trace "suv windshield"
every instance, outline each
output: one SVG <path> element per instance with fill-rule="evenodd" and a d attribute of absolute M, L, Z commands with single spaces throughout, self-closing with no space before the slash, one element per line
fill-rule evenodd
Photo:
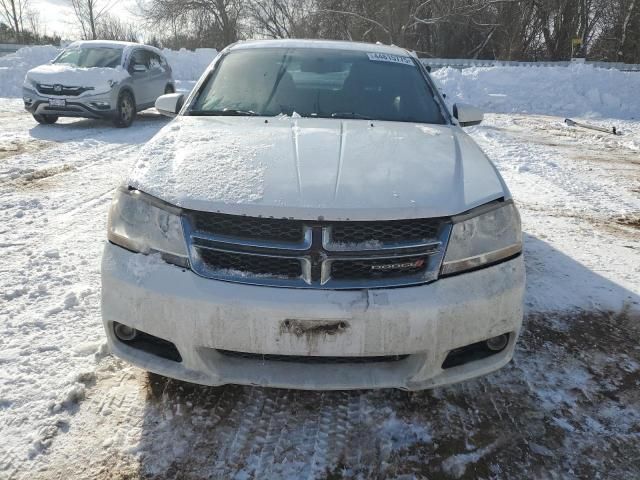
<path fill-rule="evenodd" d="M 232 51 L 221 59 L 215 70 L 200 90 L 191 111 L 190 115 L 253 115 L 272 116 L 297 114 L 304 117 L 366 119 L 443 124 L 445 121 L 431 89 L 414 60 L 410 57 L 377 53 L 331 49 L 303 48 L 257 48 Z"/>
<path fill-rule="evenodd" d="M 64 51 L 55 59 L 53 63 L 58 64 L 69 64 L 85 68 L 101 67 L 106 68 L 115 68 L 121 64 L 122 48 L 104 47 L 85 47 L 79 48 L 68 49 Z"/>

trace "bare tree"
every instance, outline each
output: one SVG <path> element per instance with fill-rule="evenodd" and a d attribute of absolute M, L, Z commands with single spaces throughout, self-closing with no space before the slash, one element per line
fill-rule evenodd
<path fill-rule="evenodd" d="M 272 38 L 292 38 L 305 36 L 309 30 L 309 17 L 314 11 L 315 6 L 313 0 L 252 0 L 248 2 L 247 9 L 248 14 L 253 25 L 255 25 L 259 34 Z"/>
<path fill-rule="evenodd" d="M 112 15 L 107 14 L 102 17 L 99 22 L 96 29 L 98 38 L 106 40 L 116 40 L 134 42 L 139 42 L 141 35 L 136 26 L 131 23 L 126 22 Z"/>
<path fill-rule="evenodd" d="M 628 5 L 625 12 L 624 19 L 622 23 L 620 37 L 617 47 L 616 57 L 618 61 L 622 61 L 624 56 L 624 52 L 628 38 L 628 34 L 630 25 L 633 17 L 638 16 L 637 5 L 637 0 L 631 0 Z"/>
<path fill-rule="evenodd" d="M 77 22 L 78 22 L 84 39 L 97 39 L 98 25 L 101 20 L 119 0 L 70 0 L 72 5 Z"/>
<path fill-rule="evenodd" d="M 175 48 L 184 46 L 190 48 L 205 46 L 223 47 L 242 37 L 341 39 L 395 44 L 428 56 L 522 60 L 562 60 L 570 57 L 574 39 L 580 39 L 582 46 L 580 54 L 627 61 L 640 61 L 640 0 L 138 0 L 142 5 L 143 16 L 161 44 Z"/>
<path fill-rule="evenodd" d="M 208 44 L 198 46 L 212 46 L 220 48 L 236 41 L 240 38 L 240 22 L 244 19 L 245 0 L 140 0 L 139 7 L 147 22 L 154 26 L 169 26 L 180 24 L 198 35 L 202 35 L 201 39 Z"/>
<path fill-rule="evenodd" d="M 41 37 L 45 32 L 43 32 L 40 15 L 38 11 L 32 8 L 28 8 L 26 11 L 24 23 L 25 23 L 25 30 L 29 31 L 33 37 L 37 39 Z"/>
<path fill-rule="evenodd" d="M 26 13 L 28 6 L 28 0 L 0 0 L 0 17 L 10 28 L 15 34 L 17 39 L 20 40 L 23 29 L 24 16 Z"/>

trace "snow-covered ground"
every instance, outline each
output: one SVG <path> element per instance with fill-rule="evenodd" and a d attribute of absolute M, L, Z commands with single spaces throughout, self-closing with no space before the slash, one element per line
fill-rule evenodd
<path fill-rule="evenodd" d="M 105 238 L 106 210 L 115 185 L 136 160 L 142 146 L 168 121 L 151 110 L 141 114 L 131 129 L 113 129 L 108 122 L 64 119 L 54 126 L 38 125 L 22 108 L 20 99 L 0 99 L 0 420 L 0 478 L 479 478 L 640 478 L 640 121 L 606 118 L 593 102 L 589 120 L 602 125 L 616 125 L 623 134 L 618 136 L 565 126 L 562 117 L 516 113 L 487 115 L 484 125 L 468 130 L 497 165 L 510 187 L 522 213 L 528 278 L 525 327 L 513 362 L 499 372 L 464 384 L 411 394 L 399 391 L 307 392 L 232 386 L 216 388 L 189 385 L 151 376 L 108 355 L 99 313 L 100 254 Z M 492 83 L 492 92 L 512 95 Z"/>

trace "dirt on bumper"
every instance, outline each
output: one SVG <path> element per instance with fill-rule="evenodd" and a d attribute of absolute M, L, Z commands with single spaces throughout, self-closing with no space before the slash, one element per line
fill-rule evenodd
<path fill-rule="evenodd" d="M 208 280 L 153 258 L 132 254 L 112 245 L 107 245 L 103 261 L 102 313 L 112 350 L 118 355 L 151 371 L 183 380 L 212 385 L 231 383 L 314 389 L 334 389 L 380 387 L 419 389 L 459 381 L 492 371 L 509 362 L 522 321 L 522 300 L 524 289 L 524 267 L 521 257 L 480 271 L 440 280 L 428 285 L 387 290 L 335 291 L 284 289 L 244 285 Z M 113 336 L 112 322 L 120 322 L 174 343 L 182 356 L 182 363 L 170 362 L 129 348 Z M 338 367 L 322 364 L 288 364 L 224 357 L 222 350 L 248 354 L 335 357 L 408 356 L 403 360 L 390 363 L 344 364 Z M 513 334 L 506 350 L 489 358 L 446 370 L 441 366 L 449 351 L 505 333 Z"/>

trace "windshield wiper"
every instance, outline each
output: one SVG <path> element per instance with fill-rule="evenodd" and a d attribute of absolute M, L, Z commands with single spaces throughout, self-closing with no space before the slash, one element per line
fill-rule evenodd
<path fill-rule="evenodd" d="M 333 118 L 352 119 L 374 120 L 374 118 L 361 114 L 354 112 L 335 112 L 330 115 L 332 119 Z"/>
<path fill-rule="evenodd" d="M 243 110 L 225 108 L 221 110 L 201 110 L 191 111 L 189 115 L 200 116 L 256 116 L 259 114 L 250 110 Z"/>

